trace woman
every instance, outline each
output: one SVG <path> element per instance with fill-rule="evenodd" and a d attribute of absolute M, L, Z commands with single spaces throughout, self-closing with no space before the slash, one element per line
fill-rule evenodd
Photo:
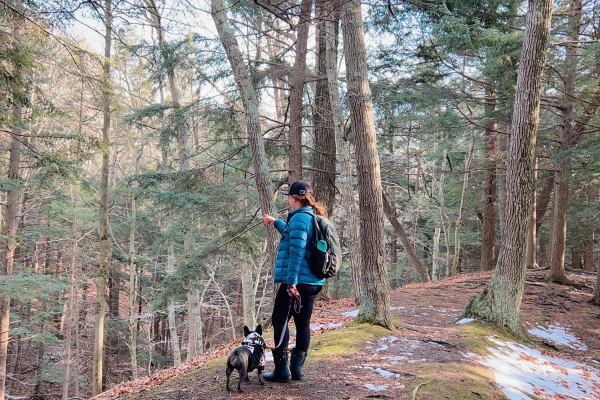
<path fill-rule="evenodd" d="M 274 282 L 281 285 L 276 295 L 272 318 L 276 348 L 272 351 L 276 370 L 263 376 L 266 380 L 283 382 L 292 380 L 303 380 L 303 366 L 310 343 L 310 320 L 312 313 L 314 301 L 325 283 L 324 279 L 318 279 L 312 272 L 308 263 L 312 247 L 311 241 L 313 236 L 313 217 L 310 213 L 326 216 L 326 209 L 320 204 L 316 203 L 312 195 L 313 191 L 308 183 L 302 182 L 295 182 L 290 188 L 288 195 L 288 201 L 290 209 L 286 223 L 282 220 L 265 214 L 262 219 L 266 224 L 273 225 L 282 235 L 278 251 L 274 275 Z M 287 324 L 291 315 L 294 319 L 296 330 L 296 346 L 292 351 L 290 364 L 288 368 L 287 350 L 289 341 L 289 332 Z M 299 296 L 300 300 L 299 307 L 293 303 Z"/>

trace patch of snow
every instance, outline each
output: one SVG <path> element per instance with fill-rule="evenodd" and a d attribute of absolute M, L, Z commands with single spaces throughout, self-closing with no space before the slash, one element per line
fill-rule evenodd
<path fill-rule="evenodd" d="M 394 373 L 391 372 L 380 368 L 377 368 L 374 370 L 383 376 L 389 378 L 396 377 L 394 378 L 399 378 L 400 376 L 400 374 Z"/>
<path fill-rule="evenodd" d="M 428 306 L 428 308 L 433 308 L 433 306 Z"/>
<path fill-rule="evenodd" d="M 383 385 L 379 386 L 376 386 L 371 384 L 366 384 L 365 387 L 370 390 L 376 391 L 380 391 L 387 390 L 388 386 Z"/>
<path fill-rule="evenodd" d="M 398 306 L 400 307 L 390 307 L 390 310 L 405 309 L 405 307 L 404 307 Z"/>
<path fill-rule="evenodd" d="M 466 324 L 474 321 L 474 319 L 472 318 L 465 318 L 461 319 L 461 320 L 456 323 L 458 324 Z"/>
<path fill-rule="evenodd" d="M 424 362 L 427 360 L 425 359 L 422 359 L 418 360 L 410 360 L 407 362 L 413 364 L 415 363 Z"/>
<path fill-rule="evenodd" d="M 546 339 L 555 344 L 565 346 L 576 350 L 583 351 L 587 350 L 587 346 L 580 341 L 577 337 L 568 332 L 568 328 L 553 325 L 549 325 L 547 328 L 539 325 L 527 330 L 532 335 L 541 338 Z"/>
<path fill-rule="evenodd" d="M 273 361 L 273 357 L 272 352 L 265 352 L 265 361 Z"/>
<path fill-rule="evenodd" d="M 392 343 L 399 339 L 398 338 L 394 336 L 389 336 L 391 337 L 385 337 L 379 340 L 383 342 L 388 342 Z"/>
<path fill-rule="evenodd" d="M 487 338 L 499 347 L 488 349 L 492 354 L 477 360 L 495 373 L 496 382 L 511 400 L 530 399 L 529 395 L 545 398 L 562 396 L 584 400 L 600 398 L 600 377 L 597 370 L 584 364 L 544 355 L 537 350 L 512 342 L 503 343 L 492 338 Z"/>
<path fill-rule="evenodd" d="M 349 317 L 357 317 L 359 311 L 357 308 L 356 310 L 352 310 L 347 312 L 342 313 L 342 315 Z"/>
<path fill-rule="evenodd" d="M 387 350 L 389 347 L 387 345 L 383 344 L 378 348 L 377 347 L 376 352 L 383 351 Z"/>
<path fill-rule="evenodd" d="M 344 324 L 342 323 L 330 323 L 328 324 L 311 324 L 310 326 L 310 330 L 312 331 L 316 331 L 324 329 L 337 328 L 341 327 Z"/>

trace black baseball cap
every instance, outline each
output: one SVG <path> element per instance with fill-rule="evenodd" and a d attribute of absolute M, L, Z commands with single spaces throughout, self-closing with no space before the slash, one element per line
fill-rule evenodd
<path fill-rule="evenodd" d="M 285 193 L 285 195 L 307 195 L 312 194 L 312 190 L 311 186 L 307 183 L 302 181 L 299 181 L 292 184 L 289 190 L 289 193 Z"/>

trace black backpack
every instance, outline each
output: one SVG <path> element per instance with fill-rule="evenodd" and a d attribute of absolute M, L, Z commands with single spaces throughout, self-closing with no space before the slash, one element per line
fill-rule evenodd
<path fill-rule="evenodd" d="M 309 265 L 314 275 L 319 279 L 331 278 L 340 270 L 342 263 L 342 255 L 341 248 L 337 232 L 332 223 L 326 218 L 322 216 L 316 215 L 312 212 L 308 211 L 300 211 L 309 214 L 313 216 L 313 235 L 311 256 L 308 260 Z M 317 248 L 317 243 L 322 240 L 327 243 L 327 250 L 323 252 Z"/>

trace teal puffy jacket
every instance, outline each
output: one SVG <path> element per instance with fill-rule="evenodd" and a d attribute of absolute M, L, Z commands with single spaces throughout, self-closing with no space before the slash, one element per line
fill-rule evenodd
<path fill-rule="evenodd" d="M 314 212 L 313 207 L 307 206 L 292 211 L 288 214 L 287 221 L 287 225 L 283 220 L 278 219 L 274 222 L 274 226 L 282 235 L 278 250 L 274 276 L 274 282 L 278 284 L 283 283 L 290 285 L 302 284 L 317 285 L 321 286 L 325 284 L 325 279 L 320 280 L 313 274 L 307 261 L 310 256 L 312 247 L 311 240 L 313 236 L 313 217 L 309 214 L 300 211 L 309 211 Z"/>

